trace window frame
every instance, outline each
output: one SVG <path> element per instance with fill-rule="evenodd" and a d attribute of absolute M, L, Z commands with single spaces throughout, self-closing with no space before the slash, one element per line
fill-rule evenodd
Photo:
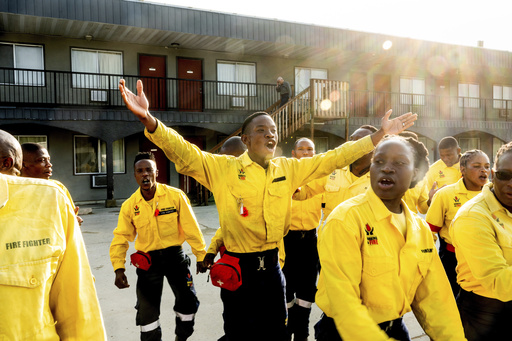
<path fill-rule="evenodd" d="M 220 59 L 216 61 L 216 71 L 217 83 L 216 92 L 218 96 L 230 96 L 236 98 L 257 97 L 258 90 L 257 89 L 257 62 L 241 61 L 235 61 Z M 254 83 L 248 82 L 229 81 L 219 80 L 219 64 L 229 64 L 235 66 L 235 78 L 237 78 L 236 73 L 238 65 L 249 65 L 254 67 Z M 227 90 L 222 87 L 222 85 L 230 85 L 227 83 L 238 83 L 246 85 L 247 83 L 247 95 L 237 93 L 238 89 L 237 85 L 234 90 L 230 89 Z"/>
<path fill-rule="evenodd" d="M 329 78 L 329 69 L 325 68 L 306 67 L 296 66 L 294 68 L 294 86 L 293 90 L 294 94 L 292 95 L 296 96 L 301 92 L 310 87 L 309 83 L 308 86 L 303 89 L 301 89 L 301 85 L 297 78 L 299 70 L 309 70 L 310 74 L 314 71 L 318 71 L 325 72 L 326 76 L 327 77 L 322 80 L 328 80 Z M 326 85 L 321 85 L 321 86 L 316 92 L 316 96 L 317 98 L 321 98 L 322 90 L 325 86 Z M 315 78 L 310 76 L 309 80 L 314 79 L 323 79 L 321 78 Z"/>
<path fill-rule="evenodd" d="M 118 87 L 118 80 L 111 82 L 112 78 L 122 78 L 124 69 L 124 55 L 123 51 L 96 49 L 91 49 L 80 47 L 71 47 L 70 56 L 70 61 L 72 77 L 71 82 L 71 87 L 75 89 L 90 89 L 96 91 L 101 91 L 116 90 Z M 120 59 L 120 67 L 119 74 L 115 73 L 104 73 L 99 71 L 99 63 L 96 63 L 96 72 L 78 71 L 74 70 L 73 55 L 73 51 L 80 51 L 101 53 L 119 55 Z M 91 80 L 82 80 L 76 77 L 84 74 L 89 76 Z M 108 85 L 104 86 L 102 85 L 102 81 L 106 76 L 108 80 Z"/>
<path fill-rule="evenodd" d="M 400 76 L 399 82 L 400 104 L 403 105 L 426 106 L 426 79 L 417 77 Z M 421 81 L 423 86 L 423 93 L 416 93 L 414 90 L 414 81 Z M 411 86 L 412 92 L 407 92 L 403 91 L 402 86 L 402 81 L 407 81 L 411 81 Z"/>
<path fill-rule="evenodd" d="M 464 82 L 459 82 L 458 85 L 457 89 L 458 105 L 459 108 L 464 108 L 477 109 L 481 107 L 480 96 L 480 84 L 478 83 Z M 476 86 L 474 85 L 478 86 L 478 97 L 471 97 L 469 96 L 470 88 L 471 85 Z M 468 96 L 465 96 L 461 95 L 461 86 L 467 86 L 467 90 Z"/>
<path fill-rule="evenodd" d="M 497 109 L 508 110 L 512 109 L 512 85 L 494 84 L 493 85 L 493 109 Z M 510 98 L 504 99 L 503 96 L 503 92 L 504 88 L 509 88 Z M 496 88 L 500 88 L 500 98 L 496 98 L 496 91 L 495 93 Z"/>
<path fill-rule="evenodd" d="M 32 135 L 24 134 L 20 134 L 18 135 L 13 135 L 18 141 L 20 144 L 27 143 L 35 143 L 39 144 L 43 147 L 48 150 L 48 136 L 46 135 Z M 20 138 L 44 138 L 44 143 L 42 143 L 34 141 L 26 141 L 22 142 L 21 143 Z"/>
<path fill-rule="evenodd" d="M 107 143 L 100 139 L 92 136 L 81 134 L 73 135 L 73 174 L 78 176 L 83 175 L 92 175 L 107 174 L 106 165 L 103 171 L 101 164 L 102 152 L 101 148 L 103 143 Z M 96 161 L 98 165 L 98 172 L 77 172 L 77 158 L 76 147 L 77 137 L 82 137 L 95 139 L 97 143 L 96 147 L 97 154 Z M 121 156 L 122 154 L 123 171 L 114 171 L 113 174 L 126 174 L 126 153 L 125 138 L 120 139 L 113 142 L 121 140 L 122 142 L 122 149 Z"/>
<path fill-rule="evenodd" d="M 45 76 L 45 56 L 44 45 L 40 44 L 20 43 L 8 42 L 0 41 L 0 45 L 9 45 L 13 47 L 12 56 L 13 65 L 13 69 L 18 69 L 13 71 L 13 83 L 0 82 L 1 85 L 13 86 L 11 85 L 20 86 L 46 87 Z M 41 54 L 40 58 L 42 69 L 33 69 L 21 68 L 16 65 L 16 47 L 20 46 L 31 47 L 39 48 Z M 19 78 L 23 79 L 22 75 L 29 73 L 30 72 L 36 75 L 36 80 L 40 81 L 33 83 L 19 83 Z M 19 71 L 21 70 L 27 70 L 25 71 Z"/>

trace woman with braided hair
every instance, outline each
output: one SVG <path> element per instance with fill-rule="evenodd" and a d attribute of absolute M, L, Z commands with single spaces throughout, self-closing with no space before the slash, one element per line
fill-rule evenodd
<path fill-rule="evenodd" d="M 342 203 L 331 213 L 319 238 L 318 250 L 322 269 L 320 273 L 316 298 L 317 305 L 323 310 L 324 316 L 315 327 L 317 341 L 353 340 L 362 341 L 390 340 L 410 340 L 408 331 L 402 320 L 403 315 L 412 310 L 423 329 L 434 340 L 465 340 L 462 326 L 453 295 L 436 250 L 430 229 L 422 219 L 413 214 L 402 199 L 405 192 L 414 186 L 428 168 L 428 152 L 422 143 L 410 138 L 390 135 L 377 145 L 370 168 L 370 187 L 367 192 Z"/>
<path fill-rule="evenodd" d="M 483 151 L 474 149 L 466 152 L 460 157 L 460 170 L 463 177 L 454 184 L 448 185 L 438 190 L 434 195 L 426 216 L 426 220 L 432 231 L 439 234 L 440 240 L 439 254 L 452 288 L 454 298 L 458 295 L 460 288 L 457 283 L 457 277 L 455 269 L 457 265 L 454 248 L 449 233 L 449 229 L 452 221 L 460 207 L 481 192 L 483 187 L 488 181 L 490 173 L 490 162 L 488 157 Z"/>

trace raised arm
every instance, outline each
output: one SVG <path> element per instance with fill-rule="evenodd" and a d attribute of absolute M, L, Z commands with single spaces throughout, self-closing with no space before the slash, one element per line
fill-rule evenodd
<path fill-rule="evenodd" d="M 410 112 L 402 115 L 391 120 L 389 120 L 393 110 L 389 109 L 381 120 L 381 128 L 376 132 L 371 135 L 372 141 L 375 147 L 378 143 L 385 135 L 398 134 L 403 131 L 414 125 L 414 122 L 417 118 L 417 114 L 413 114 Z"/>
<path fill-rule="evenodd" d="M 144 125 L 149 132 L 154 132 L 157 127 L 157 122 L 155 118 L 149 113 L 149 103 L 144 93 L 143 89 L 143 85 L 141 80 L 137 80 L 137 95 L 136 95 L 126 87 L 124 78 L 119 81 L 119 89 L 124 102 L 128 109 L 132 111 L 135 115 Z"/>

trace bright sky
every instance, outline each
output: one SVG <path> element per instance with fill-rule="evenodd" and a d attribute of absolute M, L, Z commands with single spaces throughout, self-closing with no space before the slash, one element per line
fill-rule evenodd
<path fill-rule="evenodd" d="M 188 0 L 145 0 L 149 2 L 161 2 L 183 7 L 189 7 L 227 13 L 234 13 L 242 15 L 340 28 L 405 37 L 460 45 L 477 46 L 477 41 L 482 40 L 485 48 L 512 51 L 512 40 L 510 36 L 510 15 L 512 8 L 512 2 L 508 0 L 440 0 L 421 1 L 416 0 L 306 0 Z"/>

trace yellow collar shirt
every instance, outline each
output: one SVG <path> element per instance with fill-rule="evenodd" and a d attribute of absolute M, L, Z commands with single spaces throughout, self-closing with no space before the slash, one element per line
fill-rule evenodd
<path fill-rule="evenodd" d="M 363 193 L 370 187 L 370 176 L 368 172 L 360 177 L 357 177 L 352 174 L 350 170 L 350 166 L 347 166 L 342 169 L 337 169 L 324 178 L 316 180 L 302 187 L 300 192 L 292 197 L 297 200 L 306 200 L 323 193 L 323 200 L 325 204 L 324 212 L 324 216 L 327 217 L 337 205 L 346 200 Z"/>
<path fill-rule="evenodd" d="M 198 262 L 202 261 L 206 253 L 206 247 L 204 239 L 188 199 L 181 190 L 162 184 L 157 183 L 157 188 L 151 205 L 145 200 L 140 192 L 140 188 L 128 199 L 122 205 L 118 220 L 118 224 L 114 231 L 114 236 L 110 248 L 110 257 L 114 270 L 124 267 L 126 255 L 130 242 L 135 241 L 135 249 L 145 252 L 164 249 L 173 246 L 181 246 L 185 240 L 189 243 Z"/>
<path fill-rule="evenodd" d="M 434 182 L 437 182 L 437 187 L 439 188 L 445 185 L 449 185 L 454 183 L 458 181 L 462 176 L 460 169 L 460 163 L 457 163 L 450 167 L 447 167 L 445 163 L 441 159 L 432 164 L 430 167 L 426 175 L 424 180 L 427 187 L 427 191 L 430 191 L 432 187 Z"/>
<path fill-rule="evenodd" d="M 106 340 L 101 312 L 88 259 L 80 230 L 70 203 L 61 189 L 50 181 L 37 179 L 8 176 L 0 174 L 0 272 L 0 340 L 32 340 L 45 341 L 68 340 Z"/>
<path fill-rule="evenodd" d="M 433 198 L 425 219 L 431 226 L 432 232 L 438 232 L 440 237 L 444 239 L 448 244 L 452 244 L 449 232 L 450 225 L 458 210 L 468 201 L 480 193 L 480 191 L 468 191 L 466 188 L 462 178 L 460 180 L 453 184 L 442 188 L 437 191 Z"/>
<path fill-rule="evenodd" d="M 247 152 L 238 157 L 223 155 L 216 155 L 201 151 L 198 147 L 185 141 L 178 133 L 158 122 L 158 126 L 154 133 L 145 132 L 146 136 L 163 150 L 169 159 L 175 163 L 176 169 L 179 173 L 191 176 L 214 193 L 225 245 L 228 251 L 246 253 L 274 249 L 287 232 L 291 222 L 291 198 L 296 189 L 313 180 L 327 175 L 337 168 L 341 168 L 375 149 L 370 136 L 363 138 L 356 142 L 348 142 L 333 150 L 307 158 L 298 159 L 280 157 L 272 159 L 266 170 L 250 159 Z"/>
<path fill-rule="evenodd" d="M 408 189 L 404 195 L 403 199 L 409 208 L 413 213 L 417 213 L 426 214 L 429 208 L 427 202 L 429 197 L 427 188 L 422 180 L 413 188 Z"/>
<path fill-rule="evenodd" d="M 434 340 L 465 340 L 462 326 L 456 304 L 429 229 L 425 222 L 410 211 L 402 200 L 406 223 L 405 238 L 393 223 L 392 215 L 370 187 L 366 193 L 344 202 L 331 213 L 319 238 L 318 248 L 322 269 L 320 273 L 316 303 L 325 314 L 334 319 L 337 329 L 344 340 L 389 340 L 388 336 L 379 328 L 378 323 L 396 319 L 413 310 L 418 321 L 428 335 Z"/>
<path fill-rule="evenodd" d="M 292 202 L 291 219 L 291 223 L 290 230 L 297 231 L 307 231 L 312 230 L 318 227 L 320 221 L 322 210 L 322 195 L 317 195 L 310 199 L 302 201 L 294 200 Z"/>
<path fill-rule="evenodd" d="M 512 301 L 512 214 L 504 208 L 491 191 L 492 183 L 485 185 L 481 193 L 464 205 L 457 213 L 450 229 L 451 239 L 454 246 L 458 263 L 457 268 L 457 281 L 464 290 L 486 297 L 506 302 Z"/>

